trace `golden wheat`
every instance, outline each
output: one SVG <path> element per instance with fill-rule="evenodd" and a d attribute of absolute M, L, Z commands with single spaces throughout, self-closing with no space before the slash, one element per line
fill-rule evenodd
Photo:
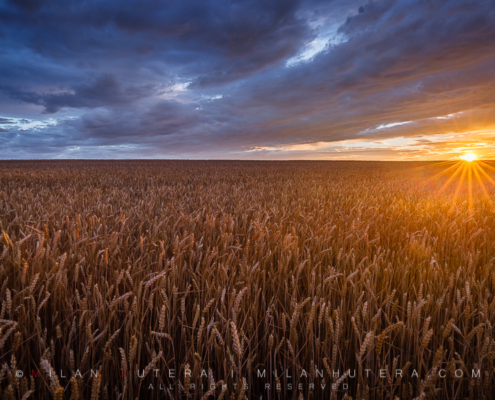
<path fill-rule="evenodd" d="M 412 163 L 336 162 L 71 161 L 0 162 L 0 399 L 54 398 L 90 399 L 228 398 L 297 398 L 414 399 L 491 398 L 495 385 L 495 229 L 494 187 L 487 178 L 484 188 L 456 184 L 441 190 L 448 176 L 430 179 L 450 164 Z M 257 371 L 266 369 L 266 378 L 258 378 Z M 44 380 L 31 373 L 41 370 Z M 485 171 L 493 176 L 492 165 Z"/>

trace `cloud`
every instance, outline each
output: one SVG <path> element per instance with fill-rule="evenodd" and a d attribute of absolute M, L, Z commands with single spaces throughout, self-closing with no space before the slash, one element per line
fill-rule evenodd
<path fill-rule="evenodd" d="M 246 76 L 293 55 L 303 43 L 312 37 L 313 33 L 306 20 L 297 17 L 297 13 L 304 4 L 298 0 L 289 0 L 284 2 L 252 0 L 240 2 L 233 2 L 225 0 L 195 0 L 186 2 L 168 1 L 158 2 L 154 0 L 120 2 L 116 0 L 100 1 L 47 1 L 36 5 L 28 1 L 21 3 L 21 7 L 9 7 L 0 9 L 0 18 L 10 35 L 18 35 L 26 48 L 44 56 L 76 63 L 98 65 L 115 64 L 125 59 L 139 68 L 158 61 L 158 68 L 165 66 L 194 76 L 197 85 L 207 85 L 229 82 Z M 140 58 L 137 63 L 133 57 Z"/>
<path fill-rule="evenodd" d="M 111 111 L 105 110 L 98 110 L 88 113 L 77 119 L 64 121 L 62 127 L 69 127 L 79 133 L 77 139 L 87 140 L 92 139 L 101 144 L 111 144 L 123 137 L 126 143 L 140 144 L 158 137 L 162 138 L 168 135 L 178 134 L 197 125 L 199 117 L 197 111 L 188 106 L 174 101 L 163 100 L 150 107 L 139 107 L 133 110 L 127 110 L 124 114 L 120 109 Z"/>
<path fill-rule="evenodd" d="M 452 153 L 451 141 L 428 141 L 428 137 L 445 134 L 460 135 L 470 131 L 474 138 L 495 127 L 493 91 L 495 87 L 495 11 L 490 0 L 481 0 L 474 6 L 460 0 L 414 2 L 393 0 L 320 2 L 315 0 L 279 2 L 252 0 L 244 2 L 211 1 L 171 2 L 143 1 L 139 2 L 95 1 L 80 2 L 49 0 L 0 5 L 2 28 L 0 63 L 0 108 L 11 110 L 2 119 L 23 118 L 42 121 L 33 129 L 9 128 L 7 150 L 23 157 L 31 154 L 49 156 L 88 155 L 150 157 L 276 158 L 285 157 L 391 157 L 398 154 L 405 157 L 436 156 Z M 410 146 L 395 146 L 390 138 L 422 138 Z M 319 41 L 326 43 L 308 57 L 308 46 Z M 315 143 L 327 143 L 326 151 L 308 146 Z M 49 117 L 57 119 L 55 124 L 40 124 Z M 376 141 L 384 141 L 386 148 L 373 148 Z M 364 147 L 345 147 L 352 141 Z"/>
<path fill-rule="evenodd" d="M 40 8 L 45 2 L 38 0 L 8 0 L 8 3 L 12 4 L 15 7 L 17 7 L 26 11 L 32 12 Z"/>

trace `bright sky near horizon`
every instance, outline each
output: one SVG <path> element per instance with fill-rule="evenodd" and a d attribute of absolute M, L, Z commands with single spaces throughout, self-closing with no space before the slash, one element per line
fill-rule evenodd
<path fill-rule="evenodd" d="M 495 9 L 493 0 L 467 1 L 463 0 L 423 1 L 401 0 L 285 0 L 186 0 L 182 1 L 130 0 L 125 2 L 114 0 L 0 0 L 0 159 L 47 158 L 147 158 L 421 160 L 458 159 L 470 152 L 479 158 L 495 158 Z"/>

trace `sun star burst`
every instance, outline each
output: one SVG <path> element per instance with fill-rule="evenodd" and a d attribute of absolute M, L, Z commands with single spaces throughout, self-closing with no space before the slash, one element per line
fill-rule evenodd
<path fill-rule="evenodd" d="M 475 154 L 471 153 L 468 153 L 460 157 L 464 160 L 470 162 L 476 160 L 476 158 L 477 158 Z"/>

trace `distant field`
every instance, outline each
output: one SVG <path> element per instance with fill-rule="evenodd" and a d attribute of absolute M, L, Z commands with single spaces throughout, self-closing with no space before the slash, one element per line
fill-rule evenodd
<path fill-rule="evenodd" d="M 0 169 L 0 398 L 110 399 L 163 398 L 284 399 L 293 398 L 414 399 L 494 398 L 495 319 L 495 171 L 490 163 L 321 162 L 149 161 L 56 161 L 2 162 Z"/>

